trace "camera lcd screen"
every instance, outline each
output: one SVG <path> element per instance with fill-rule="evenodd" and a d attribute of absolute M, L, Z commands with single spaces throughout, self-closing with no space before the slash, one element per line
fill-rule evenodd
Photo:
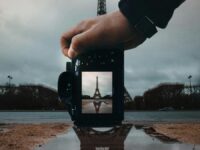
<path fill-rule="evenodd" d="M 85 114 L 108 114 L 112 113 L 113 96 L 112 89 L 112 72 L 82 72 L 82 113 Z"/>

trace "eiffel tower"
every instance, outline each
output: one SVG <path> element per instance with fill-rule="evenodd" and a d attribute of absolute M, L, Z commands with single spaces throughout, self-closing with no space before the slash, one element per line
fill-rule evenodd
<path fill-rule="evenodd" d="M 101 15 L 106 14 L 106 0 L 98 0 L 97 10 L 97 14 L 98 16 Z"/>
<path fill-rule="evenodd" d="M 98 75 L 96 78 L 96 87 L 93 98 L 96 99 L 100 99 L 101 97 L 101 96 L 98 86 Z"/>
<path fill-rule="evenodd" d="M 124 87 L 124 103 L 130 102 L 133 101 L 132 97 L 130 95 L 125 86 Z"/>
<path fill-rule="evenodd" d="M 103 15 L 107 13 L 106 4 L 106 0 L 98 0 L 97 9 L 97 13 L 98 17 L 99 15 Z M 124 85 L 124 100 L 125 104 L 127 102 L 133 101 L 133 100 L 130 95 L 126 88 L 125 87 Z M 97 98 L 98 96 L 98 92 L 100 95 L 99 88 L 98 91 L 97 90 L 97 88 L 95 92 L 96 93 L 97 93 L 96 96 L 97 94 Z M 94 93 L 94 98 L 95 96 L 95 95 Z"/>

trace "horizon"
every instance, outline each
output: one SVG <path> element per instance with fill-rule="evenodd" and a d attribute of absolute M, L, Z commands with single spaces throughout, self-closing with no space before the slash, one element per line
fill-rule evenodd
<path fill-rule="evenodd" d="M 131 98 L 134 99 L 134 97 L 141 96 L 143 96 L 145 92 L 150 91 L 148 90 L 152 90 L 160 86 L 165 85 L 172 85 L 183 84 L 183 86 L 187 88 L 190 87 L 190 85 L 189 84 L 185 84 L 178 82 L 162 82 L 158 84 L 153 87 L 150 87 L 140 95 L 136 95 L 133 97 Z M 23 83 L 25 84 L 21 83 L 23 84 L 10 84 L 12 86 L 16 87 L 21 86 L 39 86 L 43 87 L 48 88 L 57 92 L 57 88 L 52 87 L 44 84 L 36 83 L 37 84 L 31 83 Z M 4 87 L 9 86 L 9 84 L 7 83 L 5 84 L 0 84 L 0 87 Z M 92 94 L 90 95 L 88 95 L 92 97 L 94 93 L 95 90 L 94 89 L 89 92 L 90 93 Z M 192 88 L 198 86 L 200 86 L 200 84 L 193 84 L 195 85 L 191 85 L 191 89 Z M 112 93 L 108 92 L 107 94 L 103 95 L 104 96 L 108 95 L 112 96 Z M 82 97 L 83 95 L 86 96 L 89 94 L 85 94 L 88 92 L 83 92 L 85 93 L 84 95 L 82 91 Z M 93 81 L 93 83 L 95 82 L 97 81 Z M 104 92 L 107 90 L 103 90 Z M 101 94 L 101 89 L 100 92 Z"/>

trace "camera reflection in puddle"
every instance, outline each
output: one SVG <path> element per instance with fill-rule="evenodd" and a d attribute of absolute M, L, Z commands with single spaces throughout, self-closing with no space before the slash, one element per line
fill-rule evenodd
<path fill-rule="evenodd" d="M 132 125 L 130 124 L 123 124 L 125 125 L 117 126 L 116 126 L 112 128 L 96 128 L 82 127 L 78 127 L 74 126 L 73 128 L 80 141 L 80 150 L 124 150 L 124 142 L 130 131 L 132 127 Z"/>

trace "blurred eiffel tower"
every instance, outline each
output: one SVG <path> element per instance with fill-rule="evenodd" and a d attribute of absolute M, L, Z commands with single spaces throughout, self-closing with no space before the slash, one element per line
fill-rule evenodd
<path fill-rule="evenodd" d="M 106 14 L 107 10 L 106 12 L 106 0 L 98 0 L 97 13 L 98 17 L 100 15 Z"/>
<path fill-rule="evenodd" d="M 98 15 L 103 15 L 107 13 L 106 4 L 106 0 L 98 0 L 97 11 L 97 15 L 100 16 Z M 129 102 L 134 100 L 132 98 L 125 87 L 124 88 L 124 103 Z M 97 98 L 100 94 L 99 89 L 96 88 L 95 93 L 97 94 L 94 94 L 94 98 L 96 96 Z"/>
<path fill-rule="evenodd" d="M 132 97 L 130 95 L 125 86 L 124 87 L 124 103 L 130 102 L 133 101 Z"/>

